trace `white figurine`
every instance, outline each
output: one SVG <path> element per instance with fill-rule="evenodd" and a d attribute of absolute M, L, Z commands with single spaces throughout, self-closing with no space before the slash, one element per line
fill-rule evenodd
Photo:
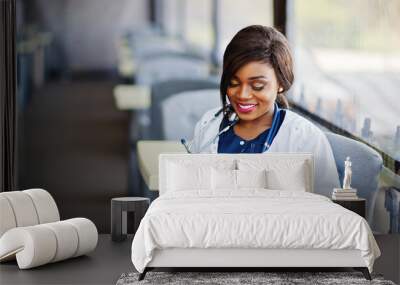
<path fill-rule="evenodd" d="M 351 168 L 352 164 L 350 160 L 350 157 L 347 157 L 345 163 L 344 175 L 343 184 L 343 189 L 345 190 L 352 189 L 351 186 L 352 170 Z"/>

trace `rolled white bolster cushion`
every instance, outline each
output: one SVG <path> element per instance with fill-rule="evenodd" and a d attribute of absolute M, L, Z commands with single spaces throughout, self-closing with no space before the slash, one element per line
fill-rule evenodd
<path fill-rule="evenodd" d="M 60 220 L 59 212 L 56 204 L 53 198 L 48 191 L 42 189 L 36 188 L 37 189 L 32 189 L 21 191 L 30 196 L 34 204 L 39 220 L 39 224 L 55 222 Z"/>
<path fill-rule="evenodd" d="M 1 195 L 0 196 L 0 237 L 6 232 L 10 229 L 17 227 L 15 217 L 10 203 L 7 198 Z"/>
<path fill-rule="evenodd" d="M 8 231 L 0 238 L 0 261 L 8 260 L 15 255 L 20 269 L 27 269 L 42 265 L 47 263 L 54 262 L 85 254 L 95 249 L 98 239 L 98 235 L 96 227 L 90 220 L 83 218 L 76 218 L 68 220 L 26 227 L 15 228 Z"/>
<path fill-rule="evenodd" d="M 52 230 L 41 225 L 35 225 L 37 226 L 21 227 L 15 228 L 8 231 L 0 238 L 0 260 L 4 259 L 9 260 L 12 256 L 16 254 L 17 263 L 20 269 L 26 269 L 42 265 L 51 262 L 56 252 L 57 246 L 57 240 Z"/>
<path fill-rule="evenodd" d="M 45 224 L 43 226 L 51 229 L 56 237 L 57 245 L 56 251 L 54 256 L 51 262 L 55 262 L 73 257 L 78 247 L 79 238 L 77 232 L 73 226 L 65 221 L 60 221 L 62 222 L 57 222 Z"/>
<path fill-rule="evenodd" d="M 38 224 L 38 216 L 34 205 L 32 200 L 29 195 L 20 191 L 12 191 L 8 192 L 4 192 L 0 194 L 7 199 L 10 203 L 12 209 L 15 216 L 16 223 L 18 227 L 23 227 L 30 226 Z"/>
<path fill-rule="evenodd" d="M 93 222 L 85 218 L 75 218 L 63 221 L 69 223 L 74 226 L 77 231 L 79 240 L 77 251 L 75 253 L 74 257 L 82 255 L 92 251 L 96 248 L 98 240 L 98 234 L 97 229 Z"/>

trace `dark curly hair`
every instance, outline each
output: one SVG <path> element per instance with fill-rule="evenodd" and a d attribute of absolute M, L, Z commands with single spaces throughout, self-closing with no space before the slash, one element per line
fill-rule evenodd
<path fill-rule="evenodd" d="M 284 89 L 278 95 L 276 101 L 281 108 L 288 108 L 289 105 L 285 95 L 291 86 L 294 80 L 293 67 L 293 62 L 288 42 L 284 35 L 274 28 L 260 25 L 254 25 L 243 28 L 235 35 L 228 45 L 224 53 L 223 62 L 223 71 L 220 84 L 220 95 L 225 115 L 228 111 L 227 98 L 227 90 L 231 79 L 241 67 L 250 62 L 256 61 L 268 63 L 273 67 L 279 84 Z"/>

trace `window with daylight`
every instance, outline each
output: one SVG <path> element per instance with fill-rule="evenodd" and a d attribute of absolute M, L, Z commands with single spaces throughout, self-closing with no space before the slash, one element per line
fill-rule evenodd
<path fill-rule="evenodd" d="M 288 15 L 289 36 L 295 57 L 296 79 L 291 99 L 298 104 L 323 118 L 361 138 L 397 159 L 400 159 L 400 95 L 398 91 L 400 87 L 400 1 L 394 0 L 356 0 L 352 1 L 338 0 L 300 0 L 291 2 L 291 11 Z"/>
<path fill-rule="evenodd" d="M 213 45 L 213 37 L 212 14 L 212 0 L 208 0 L 196 1 L 186 0 L 185 11 L 185 19 L 186 25 L 184 34 L 185 40 L 192 44 L 201 48 L 206 51 L 210 51 Z"/>
<path fill-rule="evenodd" d="M 233 1 L 229 0 L 220 0 L 218 3 L 218 11 L 220 34 L 220 41 L 218 44 L 218 50 L 219 60 L 222 62 L 223 53 L 227 45 L 234 35 L 242 28 L 254 24 L 273 26 L 273 0 L 254 0 L 250 1 L 244 0 L 237 0 Z"/>

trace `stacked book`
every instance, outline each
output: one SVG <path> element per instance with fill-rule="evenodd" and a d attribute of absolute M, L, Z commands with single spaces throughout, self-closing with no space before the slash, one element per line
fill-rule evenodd
<path fill-rule="evenodd" d="M 357 189 L 345 189 L 335 188 L 332 194 L 332 199 L 339 200 L 354 200 L 358 199 L 357 193 Z"/>

